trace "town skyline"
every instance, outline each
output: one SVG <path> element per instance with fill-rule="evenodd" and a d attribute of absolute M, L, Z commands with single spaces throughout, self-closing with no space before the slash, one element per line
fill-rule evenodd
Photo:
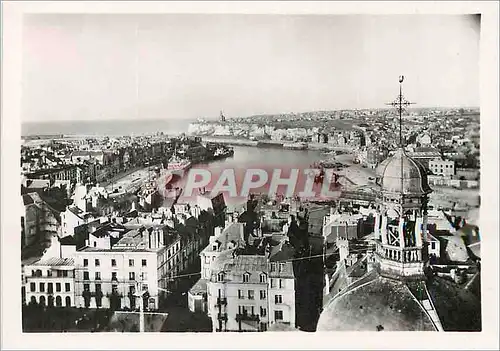
<path fill-rule="evenodd" d="M 24 35 L 23 92 L 23 122 L 79 120 L 156 119 L 190 119 L 215 115 L 222 109 L 229 116 L 242 116 L 328 110 L 380 108 L 395 97 L 394 82 L 401 73 L 408 77 L 405 86 L 406 95 L 420 107 L 466 107 L 479 106 L 479 16 L 453 15 L 356 16 L 350 15 L 50 15 L 31 15 L 26 18 Z M 250 43 L 244 42 L 245 37 L 253 39 Z"/>

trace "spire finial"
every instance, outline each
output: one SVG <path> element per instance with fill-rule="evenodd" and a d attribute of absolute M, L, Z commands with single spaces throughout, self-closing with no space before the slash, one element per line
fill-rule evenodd
<path fill-rule="evenodd" d="M 402 114 L 404 110 L 405 112 L 405 108 L 414 103 L 407 101 L 404 97 L 402 93 L 402 84 L 404 80 L 404 75 L 400 75 L 399 78 L 399 94 L 396 99 L 392 102 L 386 104 L 395 107 L 399 114 L 399 147 L 403 149 L 404 145 L 402 133 Z"/>

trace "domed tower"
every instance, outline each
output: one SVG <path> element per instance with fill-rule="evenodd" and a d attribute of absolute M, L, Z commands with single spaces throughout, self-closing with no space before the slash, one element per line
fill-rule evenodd
<path fill-rule="evenodd" d="M 419 162 L 412 159 L 405 153 L 402 132 L 402 117 L 403 107 L 411 104 L 403 98 L 401 84 L 404 77 L 400 77 L 400 93 L 395 102 L 390 104 L 396 107 L 399 113 L 399 146 L 394 155 L 381 163 L 376 170 L 377 176 L 377 183 L 380 187 L 380 195 L 377 200 L 379 212 L 375 219 L 375 236 L 378 240 L 376 253 L 381 274 L 389 276 L 416 278 L 423 276 L 425 263 L 427 259 L 426 239 L 428 194 L 432 191 L 428 184 L 426 170 Z"/>
<path fill-rule="evenodd" d="M 427 181 L 426 170 L 421 164 L 407 156 L 404 150 L 401 146 L 393 156 L 382 163 L 377 170 L 379 174 L 380 195 L 377 200 L 380 213 L 375 218 L 375 236 L 378 240 L 376 253 L 381 274 L 389 276 L 416 278 L 423 276 L 425 263 L 427 260 L 426 239 L 428 195 L 431 191 Z"/>

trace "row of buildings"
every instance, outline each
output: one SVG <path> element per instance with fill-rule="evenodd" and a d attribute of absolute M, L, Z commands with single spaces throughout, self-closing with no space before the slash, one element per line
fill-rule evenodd
<path fill-rule="evenodd" d="M 138 289 L 144 292 L 141 296 L 146 309 L 157 310 L 170 289 L 176 289 L 177 276 L 191 267 L 198 261 L 200 252 L 206 245 L 215 225 L 214 214 L 196 205 L 177 204 L 171 209 L 164 208 L 155 213 L 140 213 L 134 208 L 124 214 L 101 218 L 82 216 L 84 223 L 76 223 L 72 230 L 51 235 L 50 244 L 41 257 L 34 259 L 26 259 L 23 263 L 23 298 L 26 303 L 35 303 L 43 305 L 93 308 L 134 309 L 139 307 Z M 82 210 L 74 206 L 73 211 L 79 210 L 82 215 Z"/>

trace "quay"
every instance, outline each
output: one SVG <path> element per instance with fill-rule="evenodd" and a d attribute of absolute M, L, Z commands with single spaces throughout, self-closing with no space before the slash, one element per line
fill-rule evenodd
<path fill-rule="evenodd" d="M 205 136 L 201 137 L 203 142 L 207 142 L 223 144 L 227 145 L 240 146 L 265 147 L 282 148 L 301 149 L 305 150 L 332 151 L 337 151 L 352 152 L 352 147 L 348 146 L 341 146 L 331 145 L 323 143 L 300 143 L 286 142 L 268 140 L 262 141 L 239 138 L 210 137 L 209 137 Z"/>

